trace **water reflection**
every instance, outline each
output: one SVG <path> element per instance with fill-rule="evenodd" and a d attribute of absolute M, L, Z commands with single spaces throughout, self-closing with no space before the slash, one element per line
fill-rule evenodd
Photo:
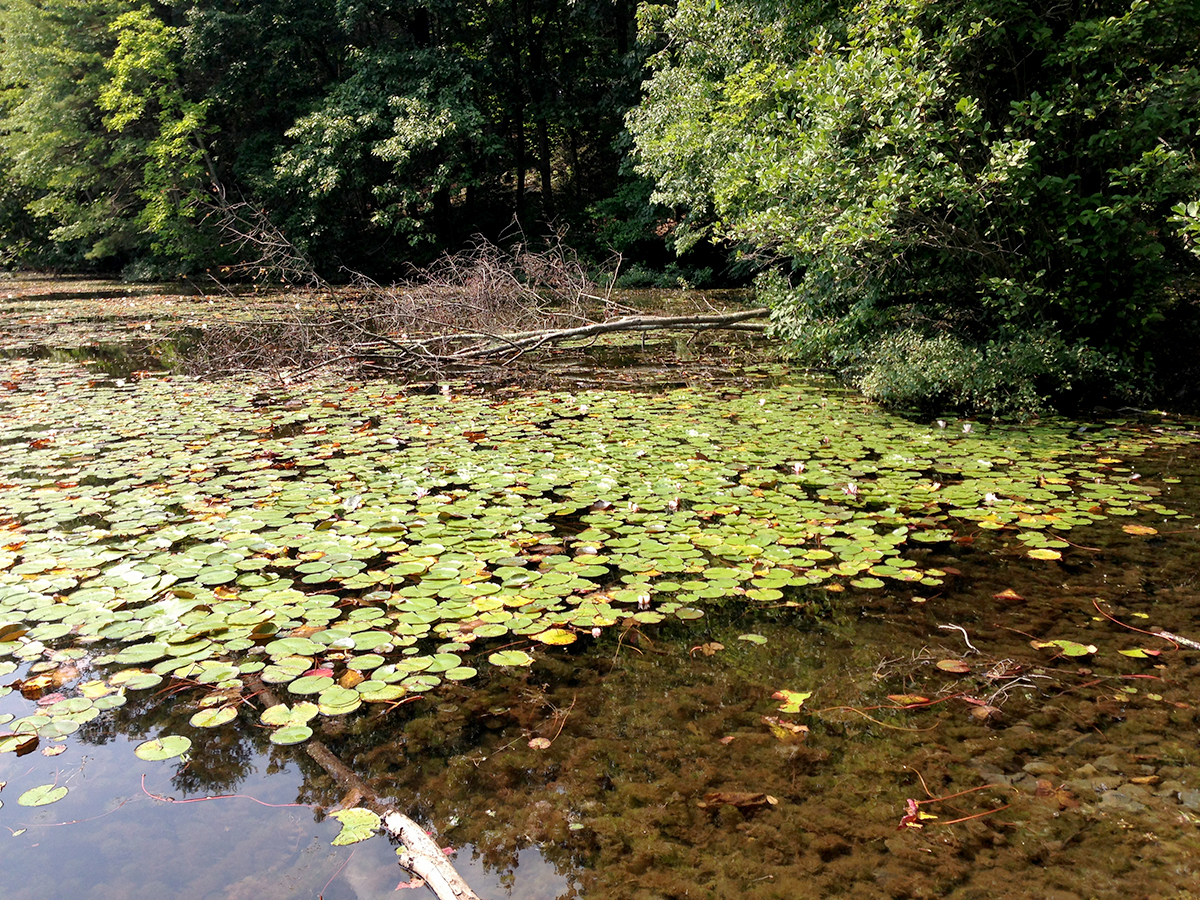
<path fill-rule="evenodd" d="M 315 803 L 330 804 L 332 790 L 301 763 L 308 757 L 263 743 L 255 733 L 229 726 L 204 733 L 186 727 L 186 715 L 150 698 L 96 718 L 64 743 L 67 749 L 57 756 L 0 754 L 0 781 L 5 782 L 0 819 L 0 882 L 5 900 L 51 900 L 84 897 L 112 900 L 161 900 L 166 897 L 194 900 L 281 900 L 320 896 L 328 900 L 366 900 L 388 895 L 409 877 L 397 867 L 393 846 L 382 836 L 348 848 L 330 846 L 341 825 L 316 811 Z M 456 865 L 481 896 L 550 900 L 571 895 L 568 882 L 531 847 L 521 852 L 511 865 L 497 870 L 469 845 L 457 848 Z M 143 738 L 168 732 L 190 734 L 195 742 L 189 761 L 143 762 L 132 751 Z M 66 798 L 43 808 L 24 808 L 15 801 L 25 790 L 46 782 L 68 786 Z M 14 693 L 0 699 L 0 714 L 27 715 L 32 704 Z M 424 888 L 410 896 L 433 896 Z"/>

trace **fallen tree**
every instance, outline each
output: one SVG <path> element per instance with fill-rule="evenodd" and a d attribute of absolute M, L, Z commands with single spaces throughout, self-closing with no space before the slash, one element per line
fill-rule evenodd
<path fill-rule="evenodd" d="M 384 287 L 362 279 L 347 289 L 322 291 L 321 298 L 277 318 L 208 327 L 194 357 L 193 367 L 199 374 L 221 374 L 249 370 L 273 370 L 287 381 L 333 365 L 370 374 L 421 378 L 461 370 L 465 367 L 505 366 L 542 348 L 571 344 L 582 345 L 616 333 L 667 332 L 697 333 L 713 331 L 764 333 L 768 308 L 721 310 L 700 294 L 692 295 L 681 312 L 675 303 L 669 314 L 656 314 L 618 302 L 611 278 L 607 286 L 596 285 L 573 254 L 559 243 L 536 253 L 518 243 L 506 251 L 486 243 L 444 260 L 399 286 Z"/>

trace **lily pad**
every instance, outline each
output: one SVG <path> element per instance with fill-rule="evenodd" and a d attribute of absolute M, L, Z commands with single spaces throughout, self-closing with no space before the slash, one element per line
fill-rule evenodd
<path fill-rule="evenodd" d="M 158 761 L 165 760 L 180 756 L 188 751 L 191 746 L 191 740 L 184 736 L 168 735 L 159 738 L 146 741 L 140 744 L 135 748 L 134 753 L 138 758 L 149 761 Z"/>
<path fill-rule="evenodd" d="M 330 813 L 331 817 L 339 820 L 342 824 L 342 830 L 332 842 L 333 846 L 343 846 L 366 840 L 373 836 L 381 826 L 381 819 L 372 811 L 360 808 L 353 808 Z"/>
<path fill-rule="evenodd" d="M 269 739 L 271 743 L 278 745 L 291 745 L 301 743 L 309 739 L 313 733 L 312 729 L 305 725 L 294 724 L 285 726 L 271 733 Z"/>
<path fill-rule="evenodd" d="M 534 658 L 524 651 L 516 650 L 506 650 L 504 651 L 498 651 L 489 655 L 488 660 L 491 664 L 502 667 L 531 666 Z"/>
<path fill-rule="evenodd" d="M 51 784 L 44 784 L 28 790 L 21 794 L 17 801 L 19 805 L 27 807 L 40 807 L 56 802 L 66 796 L 68 792 L 68 787 Z"/>
<path fill-rule="evenodd" d="M 237 709 L 232 706 L 225 706 L 217 708 L 201 710 L 193 715 L 190 719 L 190 724 L 194 727 L 210 728 L 219 726 L 231 721 L 237 717 Z"/>

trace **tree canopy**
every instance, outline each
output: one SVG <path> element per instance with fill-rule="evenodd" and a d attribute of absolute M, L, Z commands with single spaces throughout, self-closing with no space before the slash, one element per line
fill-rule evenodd
<path fill-rule="evenodd" d="M 1197 341 L 1196 298 L 1200 272 L 1200 9 L 1193 0 L 1106 0 L 1069 4 L 1032 0 L 680 0 L 634 6 L 631 0 L 326 0 L 257 4 L 236 0 L 0 0 L 0 260 L 18 264 L 101 265 L 160 275 L 240 262 L 229 223 L 258 222 L 329 278 L 352 271 L 388 277 L 479 235 L 495 238 L 515 223 L 533 234 L 559 232 L 596 257 L 613 247 L 662 266 L 665 251 L 734 255 L 775 309 L 775 330 L 805 359 L 836 367 L 872 396 L 896 404 L 1033 412 L 1071 393 L 1131 397 L 1189 373 Z M 217 214 L 221 205 L 249 210 L 249 219 Z"/>
<path fill-rule="evenodd" d="M 1200 7 L 1189 1 L 1072 4 L 978 0 L 870 0 L 851 6 L 745 0 L 723 3 L 684 0 L 674 9 L 644 7 L 643 28 L 663 37 L 643 104 L 629 115 L 642 171 L 656 179 L 658 201 L 684 209 L 691 239 L 712 235 L 743 243 L 773 264 L 763 286 L 774 299 L 777 327 L 811 358 L 833 362 L 882 400 L 1030 409 L 1079 383 L 1112 388 L 1145 384 L 1163 358 L 1169 336 L 1194 318 L 1196 275 L 1194 199 L 1200 195 L 1200 65 Z"/>
<path fill-rule="evenodd" d="M 636 100 L 644 55 L 636 43 L 632 4 L 622 2 L 535 0 L 453 3 L 392 0 L 267 4 L 220 0 L 150 4 L 140 0 L 4 0 L 0 7 L 0 163 L 9 179 L 0 199 L 0 243 L 9 259 L 77 264 L 93 259 L 117 267 L 139 260 L 165 273 L 225 262 L 205 201 L 215 190 L 254 206 L 327 276 L 347 267 L 378 276 L 460 244 L 476 233 L 493 236 L 515 222 L 537 234 L 553 230 L 591 231 L 592 204 L 611 197 L 619 187 L 623 115 Z"/>

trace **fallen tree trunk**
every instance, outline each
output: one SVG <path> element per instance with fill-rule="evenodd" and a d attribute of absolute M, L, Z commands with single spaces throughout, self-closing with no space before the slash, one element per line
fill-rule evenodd
<path fill-rule="evenodd" d="M 403 851 L 397 854 L 400 866 L 410 873 L 419 877 L 431 888 L 440 900 L 481 900 L 454 868 L 437 844 L 419 824 L 393 807 L 320 741 L 311 738 L 303 744 L 306 753 L 344 790 L 343 807 L 362 805 L 380 817 L 387 831 L 403 843 Z M 251 688 L 267 707 L 279 705 L 280 701 L 260 679 L 247 678 Z"/>
<path fill-rule="evenodd" d="M 555 329 L 538 332 L 524 332 L 517 335 L 495 335 L 492 344 L 465 349 L 449 355 L 455 359 L 473 359 L 504 353 L 515 352 L 519 355 L 549 343 L 588 338 L 614 332 L 684 329 L 691 330 L 724 329 L 763 330 L 766 325 L 746 326 L 747 320 L 765 317 L 770 313 L 768 308 L 760 307 L 729 314 L 670 316 L 626 316 L 616 319 L 569 328 Z"/>

